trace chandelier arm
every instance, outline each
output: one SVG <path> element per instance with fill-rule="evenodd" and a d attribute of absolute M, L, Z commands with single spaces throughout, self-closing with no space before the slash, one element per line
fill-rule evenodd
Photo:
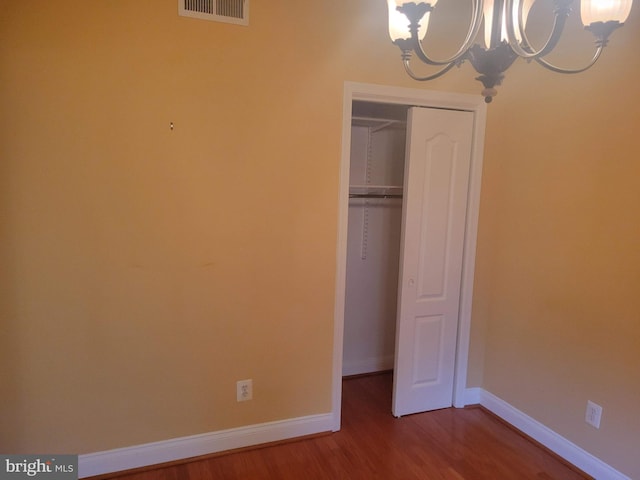
<path fill-rule="evenodd" d="M 403 57 L 403 63 L 406 73 L 413 79 L 417 81 L 427 81 L 435 79 L 443 75 L 456 65 L 456 62 L 452 62 L 445 66 L 440 70 L 434 74 L 423 77 L 419 77 L 414 73 L 409 64 L 410 56 L 405 54 Z"/>
<path fill-rule="evenodd" d="M 483 0 L 472 0 L 473 6 L 473 10 L 472 17 L 466 37 L 463 43 L 457 52 L 449 58 L 445 60 L 433 60 L 427 55 L 422 46 L 418 33 L 418 22 L 411 21 L 410 25 L 412 50 L 420 60 L 427 64 L 437 66 L 454 64 L 464 56 L 472 45 L 481 27 L 482 21 Z M 449 65 L 446 71 L 452 67 Z M 406 63 L 405 69 L 408 65 Z"/>
<path fill-rule="evenodd" d="M 513 16 L 511 14 L 514 0 L 506 0 L 506 12 L 507 10 L 506 21 L 507 32 L 510 46 L 518 56 L 529 60 L 533 59 L 537 60 L 551 52 L 557 44 L 563 32 L 567 18 L 572 10 L 569 7 L 571 0 L 556 0 L 555 4 L 553 28 L 543 47 L 536 51 L 531 45 L 526 34 L 520 13 L 518 11 L 517 20 L 517 25 L 521 40 L 519 43 L 518 38 L 515 34 L 515 28 Z"/>
<path fill-rule="evenodd" d="M 585 66 L 581 68 L 575 69 L 567 69 L 555 66 L 552 64 L 541 58 L 535 58 L 535 61 L 547 69 L 552 71 L 556 73 L 569 74 L 574 74 L 583 72 L 587 70 L 593 66 L 599 58 L 603 50 L 604 46 L 602 45 L 598 45 L 590 62 Z"/>

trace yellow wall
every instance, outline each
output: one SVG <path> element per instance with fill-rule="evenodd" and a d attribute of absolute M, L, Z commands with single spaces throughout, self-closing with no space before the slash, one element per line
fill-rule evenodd
<path fill-rule="evenodd" d="M 384 3 L 365 0 L 334 2 L 252 1 L 249 28 L 177 17 L 176 0 L 4 1 L 0 24 L 0 296 L 1 452 L 90 452 L 269 421 L 327 412 L 331 409 L 331 375 L 338 178 L 341 145 L 342 95 L 344 80 L 425 88 L 404 76 L 396 48 L 386 40 Z M 632 447 L 640 443 L 640 424 L 634 407 L 640 403 L 639 241 L 638 202 L 639 94 L 637 90 L 640 21 L 636 7 L 626 29 L 616 33 L 599 66 L 578 77 L 561 77 L 520 61 L 513 67 L 489 111 L 479 237 L 469 385 L 484 387 L 631 476 L 640 472 Z M 476 94 L 481 88 L 468 65 L 425 87 Z M 587 398 L 604 406 L 603 427 L 595 432 L 582 419 Z M 254 401 L 240 404 L 235 402 L 235 380 L 254 378 Z"/>
<path fill-rule="evenodd" d="M 640 288 L 640 92 L 635 81 L 640 75 L 640 59 L 633 52 L 640 43 L 640 9 L 636 4 L 626 27 L 614 34 L 601 60 L 593 69 L 578 76 L 560 76 L 521 62 L 509 73 L 489 114 L 479 238 L 480 265 L 477 271 L 474 316 L 477 338 L 484 337 L 485 366 L 481 382 L 483 387 L 631 477 L 640 479 L 640 460 L 637 454 L 640 436 Z M 588 399 L 604 407 L 601 427 L 598 431 L 583 422 Z"/>

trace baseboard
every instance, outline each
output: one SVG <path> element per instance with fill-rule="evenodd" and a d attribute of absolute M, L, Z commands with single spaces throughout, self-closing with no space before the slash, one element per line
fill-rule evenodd
<path fill-rule="evenodd" d="M 384 371 L 393 369 L 394 363 L 394 355 L 379 357 L 375 357 L 357 361 L 347 361 L 343 362 L 343 370 L 342 375 L 347 376 L 356 375 L 374 372 Z"/>
<path fill-rule="evenodd" d="M 283 440 L 332 430 L 333 418 L 331 414 L 322 414 L 231 429 L 106 451 L 80 455 L 79 460 L 79 478 L 87 477 L 137 468 L 229 450 Z M 465 390 L 465 401 L 466 405 L 479 404 L 583 471 L 598 480 L 632 480 L 620 472 L 491 393 L 477 387 Z"/>
<path fill-rule="evenodd" d="M 623 474 L 534 419 L 514 407 L 498 397 L 480 388 L 469 388 L 465 394 L 465 399 L 478 401 L 469 401 L 468 404 L 479 404 L 522 432 L 541 444 L 571 464 L 598 480 L 632 480 Z"/>
<path fill-rule="evenodd" d="M 272 442 L 324 432 L 331 431 L 333 426 L 333 418 L 331 414 L 322 414 L 260 424 L 180 438 L 106 451 L 79 455 L 79 478 L 83 478 L 98 475 L 137 468 L 229 450 Z"/>
<path fill-rule="evenodd" d="M 468 405 L 477 405 L 481 403 L 481 398 L 483 389 L 479 387 L 475 387 L 473 388 L 468 388 L 465 390 L 464 401 L 465 406 Z"/>

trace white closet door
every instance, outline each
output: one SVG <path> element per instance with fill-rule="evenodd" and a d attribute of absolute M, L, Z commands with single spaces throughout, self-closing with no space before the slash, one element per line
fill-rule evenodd
<path fill-rule="evenodd" d="M 409 112 L 405 166 L 403 223 L 401 249 L 393 402 L 393 415 L 398 416 L 452 406 L 461 277 L 472 140 L 473 112 L 420 108 L 412 108 Z"/>

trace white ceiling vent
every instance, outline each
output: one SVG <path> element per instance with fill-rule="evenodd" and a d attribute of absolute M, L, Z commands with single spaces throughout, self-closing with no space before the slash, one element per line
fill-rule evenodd
<path fill-rule="evenodd" d="M 179 15 L 183 16 L 242 25 L 248 25 L 248 14 L 249 0 L 178 0 L 179 10 Z"/>

